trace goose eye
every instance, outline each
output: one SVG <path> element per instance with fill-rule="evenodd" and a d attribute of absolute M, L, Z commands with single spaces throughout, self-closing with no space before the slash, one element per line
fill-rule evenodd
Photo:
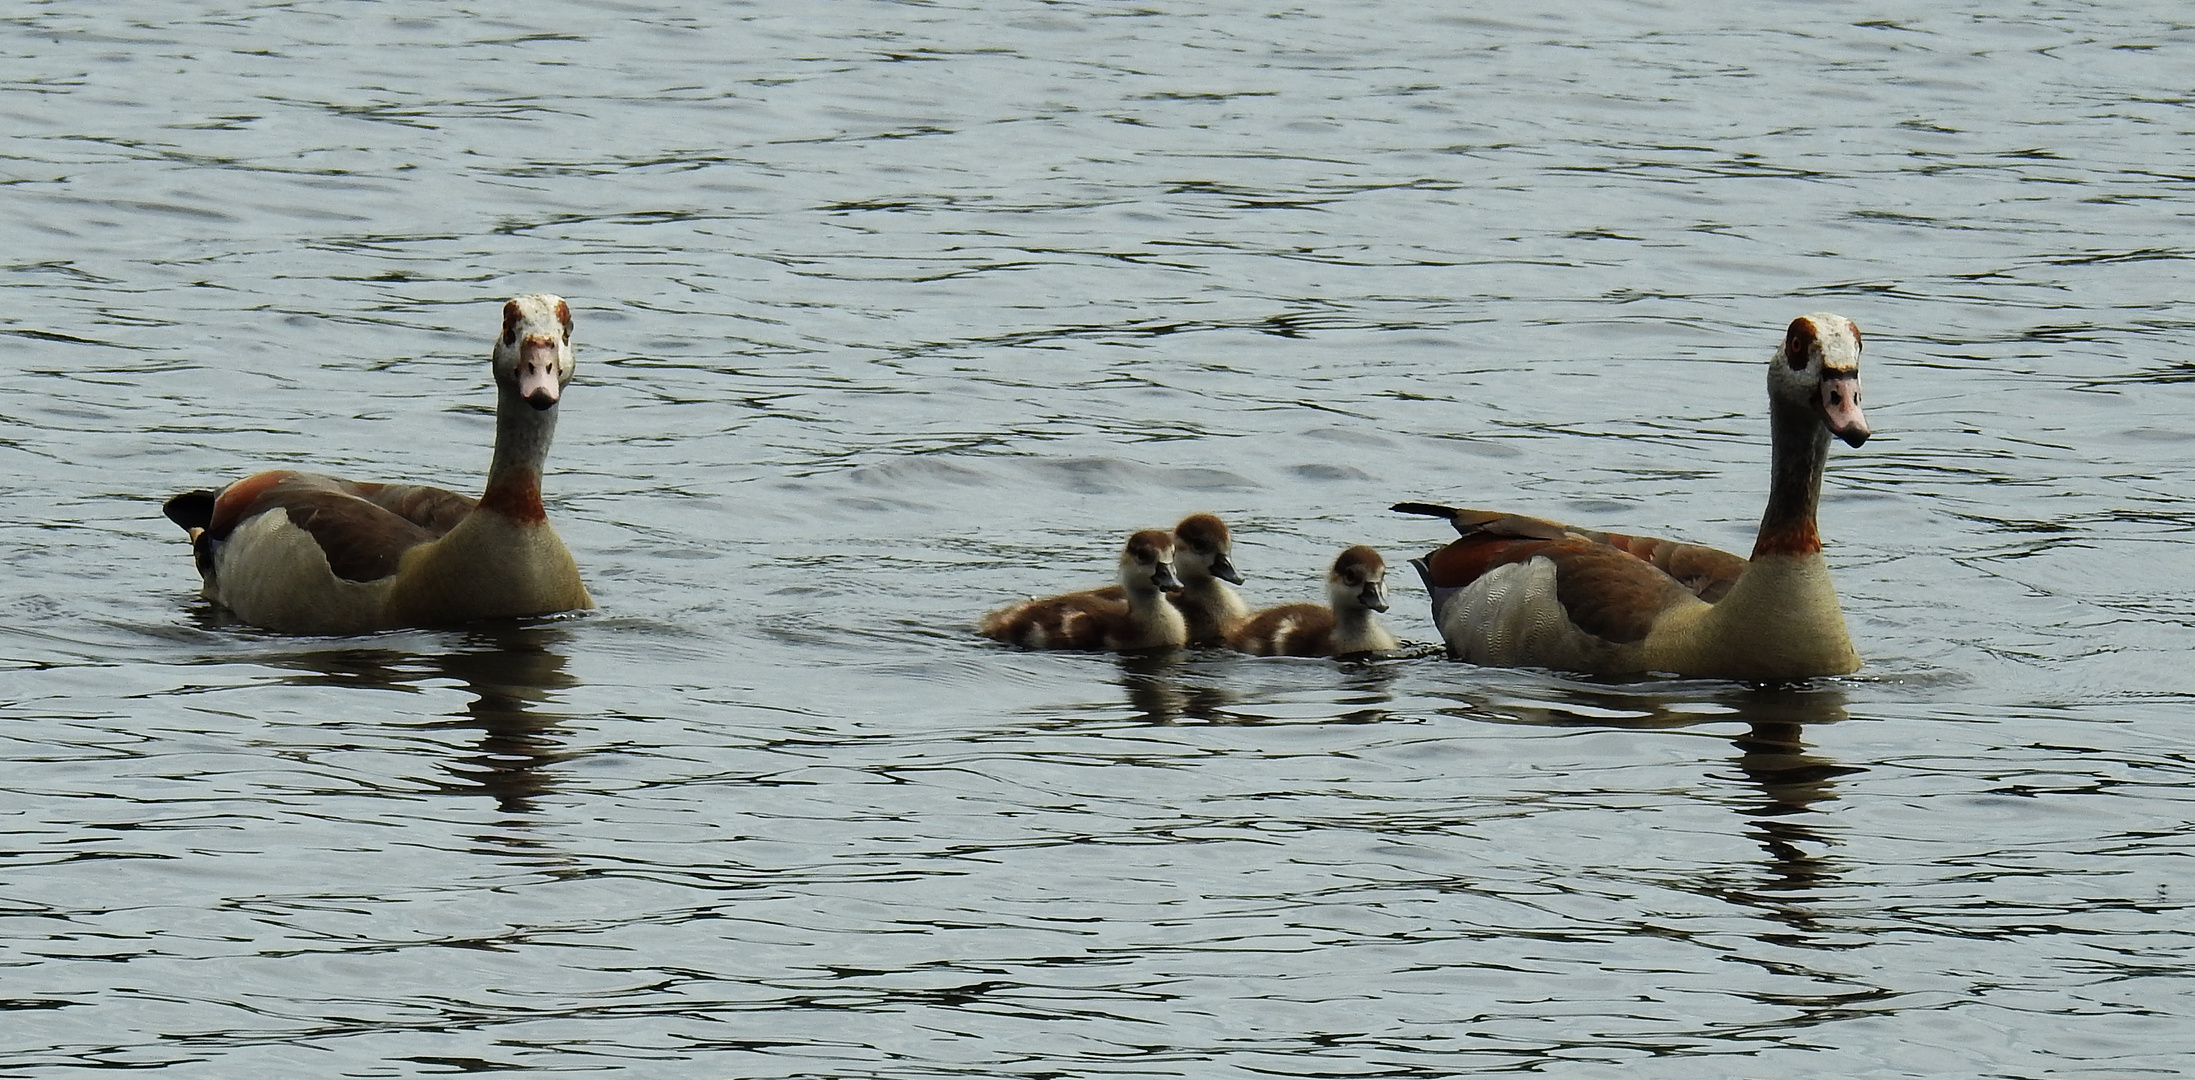
<path fill-rule="evenodd" d="M 506 303 L 503 310 L 503 340 L 506 345 L 515 345 L 517 340 L 517 328 L 522 315 L 518 302 L 513 300 Z"/>

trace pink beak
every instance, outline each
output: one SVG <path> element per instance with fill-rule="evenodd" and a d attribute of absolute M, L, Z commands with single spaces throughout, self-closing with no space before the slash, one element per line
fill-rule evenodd
<path fill-rule="evenodd" d="M 1859 377 L 1855 374 L 1843 375 L 1830 374 L 1824 377 L 1820 387 L 1821 403 L 1825 422 L 1831 433 L 1852 447 L 1859 447 L 1872 435 L 1860 406 L 1861 393 Z"/>
<path fill-rule="evenodd" d="M 520 346 L 517 385 L 519 396 L 538 410 L 547 408 L 557 403 L 561 391 L 557 350 L 554 343 L 536 338 L 529 338 Z"/>

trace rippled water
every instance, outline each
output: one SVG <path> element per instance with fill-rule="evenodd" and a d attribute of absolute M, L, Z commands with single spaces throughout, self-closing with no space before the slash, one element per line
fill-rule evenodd
<path fill-rule="evenodd" d="M 2182 5 L 1587 4 L 1528 8 L 888 4 L 641 5 L 305 3 L 202 10 L 137 3 L 21 6 L 0 22 L 0 330 L 11 375 L 0 388 L 0 612 L 0 1075 L 397 1076 L 500 1070 L 658 1077 L 1737 1075 L 2104 1077 L 2176 1075 L 2195 1052 L 2195 798 L 2190 197 L 2195 194 L 2195 28 Z M 972 637 L 972 618 L 1012 596 L 1102 581 L 1123 532 L 1208 508 L 1231 520 L 1255 602 L 1310 598 L 1334 550 L 1366 541 L 1398 561 L 1441 543 L 1441 524 L 1385 512 L 1400 497 L 1492 506 L 1745 548 L 1766 486 L 1760 365 L 1793 314 L 1827 308 L 1867 328 L 1871 443 L 1833 456 L 1822 521 L 1865 670 L 1783 692 L 1704 682 L 1608 684 L 1414 658 L 1380 663 L 1024 654 Z M 490 439 L 484 356 L 502 298 L 533 289 L 572 299 L 582 359 L 552 458 L 551 509 L 603 609 L 525 626 L 295 640 L 235 626 L 206 608 L 162 498 L 275 463 L 473 487 Z M 1397 629 L 1430 642 L 1422 592 L 1398 581 Z"/>

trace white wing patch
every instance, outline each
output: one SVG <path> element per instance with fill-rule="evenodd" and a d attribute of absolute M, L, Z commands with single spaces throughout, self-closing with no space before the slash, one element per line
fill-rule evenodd
<path fill-rule="evenodd" d="M 293 525 L 286 511 L 278 509 L 257 514 L 238 525 L 216 555 L 216 573 L 206 584 L 205 595 L 254 625 L 304 633 L 351 634 L 380 628 L 381 607 L 393 577 L 360 583 L 335 577 L 325 555 L 311 534 Z"/>
<path fill-rule="evenodd" d="M 1451 595 L 1436 614 L 1436 623 L 1456 658 L 1484 666 L 1536 666 L 1591 670 L 1588 660 L 1613 648 L 1574 626 L 1556 595 L 1557 572 L 1554 563 L 1543 556 L 1494 568 Z"/>

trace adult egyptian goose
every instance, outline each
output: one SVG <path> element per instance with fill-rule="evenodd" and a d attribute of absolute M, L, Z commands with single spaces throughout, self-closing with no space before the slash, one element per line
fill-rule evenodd
<path fill-rule="evenodd" d="M 1662 673 L 1771 682 L 1846 673 L 1859 667 L 1822 552 L 1815 515 L 1831 435 L 1856 448 L 1871 434 L 1861 410 L 1860 330 L 1836 314 L 1816 313 L 1795 318 L 1769 363 L 1768 388 L 1772 450 L 1769 497 L 1751 559 L 1696 545 L 1588 530 L 1526 517 L 1418 503 L 1396 504 L 1394 510 L 1450 518 L 1461 538 L 1415 563 L 1432 596 L 1435 620 L 1454 657 L 1481 665 L 1545 667 L 1607 675 Z"/>
<path fill-rule="evenodd" d="M 1190 647 L 1223 646 L 1228 631 L 1250 613 L 1247 605 L 1228 583 L 1240 584 L 1244 579 L 1231 560 L 1231 534 L 1222 519 L 1210 513 L 1195 513 L 1183 519 L 1172 531 L 1176 546 L 1175 569 L 1182 587 L 1166 595 L 1185 617 Z M 1093 592 L 1116 600 L 1125 597 L 1119 586 L 1108 586 Z"/>
<path fill-rule="evenodd" d="M 1260 656 L 1341 656 L 1395 650 L 1398 641 L 1377 619 L 1376 613 L 1388 610 L 1384 561 L 1376 550 L 1361 545 L 1348 548 L 1336 559 L 1326 576 L 1327 605 L 1299 603 L 1278 606 L 1255 613 L 1234 627 L 1227 636 L 1227 645 L 1239 651 Z"/>
<path fill-rule="evenodd" d="M 1165 590 L 1179 587 L 1174 560 L 1174 537 L 1160 530 L 1142 530 L 1129 537 L 1119 561 L 1120 596 L 1107 596 L 1105 590 L 1093 590 L 1022 602 L 984 615 L 977 628 L 984 636 L 1028 649 L 1064 649 L 1128 651 L 1183 646 L 1188 640 L 1187 625 L 1180 611 L 1166 599 Z"/>
<path fill-rule="evenodd" d="M 595 606 L 568 551 L 547 520 L 540 493 L 543 464 L 553 436 L 559 399 L 574 370 L 569 306 L 556 295 L 517 296 L 503 306 L 503 328 L 491 351 L 497 394 L 496 442 L 484 493 L 478 500 L 434 487 L 352 482 L 292 469 L 262 472 L 215 491 L 193 491 L 168 500 L 163 512 L 189 532 L 206 597 L 254 625 L 286 633 L 341 634 L 551 613 Z"/>

